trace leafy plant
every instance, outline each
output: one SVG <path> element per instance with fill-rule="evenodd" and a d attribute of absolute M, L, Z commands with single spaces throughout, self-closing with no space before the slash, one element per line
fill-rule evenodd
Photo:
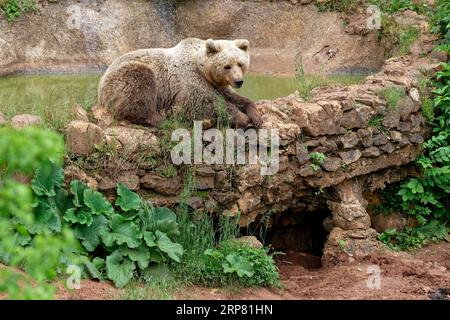
<path fill-rule="evenodd" d="M 117 287 L 123 287 L 131 280 L 136 269 L 142 271 L 146 270 L 150 264 L 158 264 L 170 259 L 180 263 L 183 252 L 183 248 L 172 240 L 179 232 L 175 214 L 169 208 L 158 208 L 143 202 L 141 198 L 122 184 L 117 185 L 117 192 L 118 196 L 115 204 L 120 210 L 115 210 L 105 197 L 98 192 L 91 190 L 85 183 L 75 180 L 71 182 L 70 189 L 72 203 L 64 213 L 64 220 L 70 224 L 87 252 L 103 253 L 98 258 L 105 259 L 106 277 L 114 282 Z M 91 258 L 95 257 L 91 253 Z"/>
<path fill-rule="evenodd" d="M 11 299 L 48 299 L 53 297 L 56 289 L 47 282 L 56 278 L 58 272 L 64 270 L 67 265 L 78 262 L 74 254 L 77 250 L 78 245 L 70 229 L 61 226 L 60 219 L 54 219 L 54 215 L 59 209 L 55 203 L 45 201 L 39 206 L 37 199 L 33 199 L 31 187 L 14 181 L 13 175 L 18 173 L 31 174 L 38 168 L 41 183 L 35 186 L 37 192 L 44 200 L 50 195 L 57 197 L 55 190 L 55 183 L 46 179 L 49 172 L 55 172 L 51 169 L 61 164 L 64 147 L 62 137 L 53 132 L 37 128 L 26 128 L 18 131 L 7 127 L 0 129 L 0 169 L 2 176 L 0 183 L 0 261 L 8 266 L 0 269 L 0 292 L 6 293 L 7 297 Z M 60 180 L 59 174 L 55 174 L 54 178 L 57 185 Z M 20 272 L 17 268 L 21 268 L 28 273 Z M 54 234 L 53 230 L 58 230 L 58 234 Z"/>
<path fill-rule="evenodd" d="M 187 201 L 194 190 L 194 176 L 188 171 L 185 177 L 185 184 L 181 196 L 181 204 L 178 212 L 179 218 L 180 232 L 175 240 L 185 248 L 182 263 L 169 265 L 175 277 L 187 284 L 194 284 L 212 286 L 230 286 L 234 285 L 249 286 L 270 286 L 279 284 L 279 275 L 272 257 L 265 249 L 256 249 L 243 246 L 235 241 L 240 232 L 238 224 L 239 216 L 229 217 L 223 216 L 219 218 L 218 228 L 215 228 L 213 219 L 209 214 L 191 211 L 187 205 Z"/>
<path fill-rule="evenodd" d="M 430 239 L 439 240 L 448 237 L 448 221 L 450 217 L 450 105 L 450 65 L 446 63 L 441 63 L 441 70 L 434 75 L 430 81 L 426 81 L 426 85 L 432 88 L 431 94 L 433 111 L 433 117 L 427 117 L 433 128 L 433 136 L 423 144 L 424 151 L 415 162 L 421 171 L 421 176 L 409 178 L 399 185 L 392 188 L 388 195 L 393 201 L 383 203 L 390 210 L 401 210 L 416 218 L 420 226 L 416 228 L 408 228 L 402 232 L 386 231 L 379 238 L 393 248 L 402 250 L 411 247 L 420 247 Z M 445 50 L 448 54 L 448 34 L 450 27 L 448 23 L 450 8 L 448 1 L 438 1 L 433 14 L 433 30 L 441 35 L 443 44 L 440 49 Z M 420 91 L 424 91 L 423 84 Z"/>
<path fill-rule="evenodd" d="M 7 1 L 2 2 L 4 3 L 0 3 L 0 8 L 6 16 L 8 22 L 12 22 L 22 14 L 22 13 L 36 10 L 36 2 L 33 0 L 9 0 Z"/>
<path fill-rule="evenodd" d="M 314 152 L 309 155 L 312 162 L 311 166 L 314 172 L 320 169 L 320 165 L 324 163 L 326 161 L 327 157 L 325 154 L 318 152 Z"/>
<path fill-rule="evenodd" d="M 449 229 L 439 221 L 433 220 L 427 225 L 415 228 L 407 228 L 403 231 L 398 231 L 394 229 L 388 229 L 379 235 L 379 240 L 386 244 L 390 249 L 395 251 L 417 249 L 422 247 L 430 242 L 435 242 L 440 240 L 444 240 L 450 241 L 448 235 Z"/>
<path fill-rule="evenodd" d="M 272 256 L 268 254 L 265 249 L 259 249 L 241 245 L 235 242 L 225 242 L 212 249 L 205 250 L 201 261 L 205 264 L 204 276 L 207 283 L 217 286 L 223 286 L 233 284 L 237 284 L 250 287 L 257 286 L 279 286 L 280 284 L 278 271 Z"/>

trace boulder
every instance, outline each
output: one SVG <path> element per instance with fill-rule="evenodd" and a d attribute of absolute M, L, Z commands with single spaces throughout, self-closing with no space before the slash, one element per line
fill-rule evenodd
<path fill-rule="evenodd" d="M 105 129 L 105 133 L 108 143 L 124 153 L 134 153 L 139 151 L 148 150 L 152 151 L 157 153 L 159 149 L 159 144 L 157 136 L 152 132 L 148 130 L 144 129 L 138 129 L 122 126 L 116 126 Z"/>
<path fill-rule="evenodd" d="M 117 181 L 117 183 L 121 183 L 125 185 L 129 190 L 135 191 L 139 190 L 140 182 L 139 176 L 136 173 L 132 172 L 127 172 L 118 176 Z"/>
<path fill-rule="evenodd" d="M 140 178 L 140 183 L 142 188 L 149 189 L 153 190 L 161 194 L 170 195 L 175 195 L 179 193 L 181 189 L 181 182 L 179 176 L 175 176 L 170 178 L 162 177 L 154 173 L 148 173 Z"/>
<path fill-rule="evenodd" d="M 69 185 L 72 180 L 79 180 L 85 183 L 92 189 L 97 190 L 98 188 L 98 182 L 94 178 L 89 176 L 81 169 L 73 165 L 71 165 L 64 168 L 64 176 L 66 185 Z"/>
<path fill-rule="evenodd" d="M 91 153 L 95 150 L 96 146 L 102 146 L 106 141 L 104 132 L 102 128 L 92 123 L 76 120 L 71 122 L 67 125 L 65 129 L 66 143 L 69 150 L 72 154 L 77 155 L 87 155 Z"/>

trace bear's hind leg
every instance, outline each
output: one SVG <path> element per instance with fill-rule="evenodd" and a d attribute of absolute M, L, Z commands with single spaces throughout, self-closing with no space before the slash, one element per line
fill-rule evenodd
<path fill-rule="evenodd" d="M 107 102 L 102 102 L 102 104 L 112 109 L 114 117 L 119 121 L 124 120 L 135 124 L 156 126 L 162 118 L 157 108 L 157 91 L 155 75 L 151 69 L 145 64 L 138 62 L 132 62 L 121 67 L 111 74 L 103 90 L 102 96 L 106 98 Z"/>

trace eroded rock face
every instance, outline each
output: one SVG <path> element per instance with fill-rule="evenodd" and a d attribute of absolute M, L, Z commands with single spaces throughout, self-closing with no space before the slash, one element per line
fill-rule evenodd
<path fill-rule="evenodd" d="M 9 28 L 5 16 L 0 16 L 0 75 L 21 71 L 72 71 L 101 70 L 111 64 L 114 59 L 128 52 L 141 48 L 153 48 L 170 47 L 187 37 L 226 39 L 248 38 L 252 46 L 252 72 L 279 74 L 293 74 L 300 55 L 306 72 L 310 73 L 325 70 L 331 73 L 355 70 L 359 71 L 376 70 L 383 64 L 383 51 L 377 40 L 377 33 L 347 32 L 338 13 L 331 12 L 320 13 L 314 5 L 293 5 L 287 1 L 251 1 L 229 0 L 187 1 L 152 1 L 144 3 L 138 0 L 81 1 L 77 0 L 67 0 L 48 4 L 43 1 L 38 2 L 38 14 L 24 14 L 14 28 Z M 302 0 L 307 3 L 312 1 Z"/>

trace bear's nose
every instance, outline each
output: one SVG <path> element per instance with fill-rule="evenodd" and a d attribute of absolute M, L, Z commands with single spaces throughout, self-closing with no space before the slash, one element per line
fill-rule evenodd
<path fill-rule="evenodd" d="M 235 81 L 235 85 L 238 89 L 239 88 L 243 85 L 244 81 L 242 80 L 238 81 Z"/>

